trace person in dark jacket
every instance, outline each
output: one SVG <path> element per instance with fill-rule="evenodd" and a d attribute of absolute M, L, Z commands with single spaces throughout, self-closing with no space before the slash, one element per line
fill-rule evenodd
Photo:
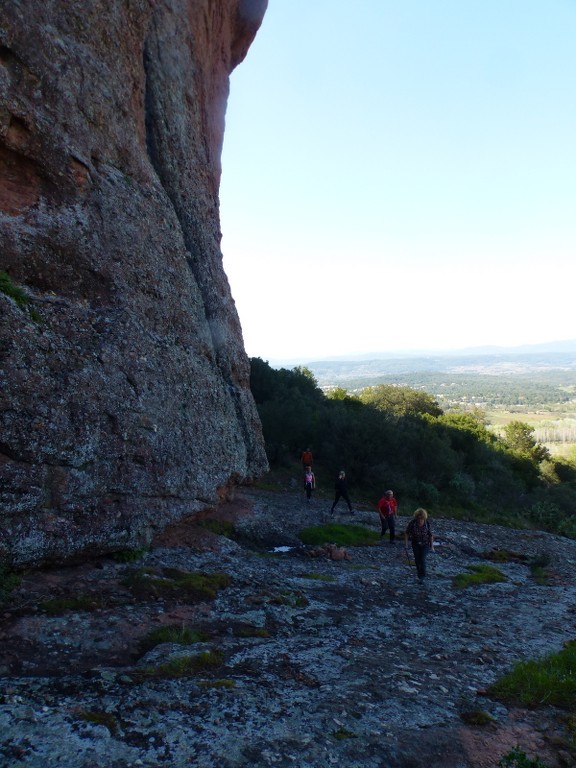
<path fill-rule="evenodd" d="M 332 515 L 336 506 L 340 499 L 343 498 L 347 503 L 350 514 L 354 514 L 348 493 L 348 487 L 345 473 L 344 470 L 340 471 L 335 483 L 335 498 L 331 510 Z"/>

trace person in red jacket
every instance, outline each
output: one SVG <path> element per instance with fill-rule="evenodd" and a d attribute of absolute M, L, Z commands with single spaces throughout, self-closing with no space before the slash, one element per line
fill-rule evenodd
<path fill-rule="evenodd" d="M 388 529 L 390 532 L 390 544 L 394 543 L 395 539 L 395 527 L 397 515 L 397 503 L 392 490 L 387 490 L 377 504 L 381 523 L 381 533 L 380 538 L 383 538 Z"/>

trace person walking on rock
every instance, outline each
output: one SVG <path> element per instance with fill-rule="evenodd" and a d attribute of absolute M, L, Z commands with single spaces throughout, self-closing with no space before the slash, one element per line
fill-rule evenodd
<path fill-rule="evenodd" d="M 310 502 L 312 492 L 315 488 L 315 477 L 310 466 L 307 466 L 305 471 L 304 480 L 304 485 L 306 494 L 307 502 Z"/>
<path fill-rule="evenodd" d="M 350 514 L 354 514 L 348 493 L 348 487 L 345 473 L 342 469 L 339 473 L 335 483 L 335 498 L 331 510 L 331 514 L 333 514 L 336 506 L 340 499 L 343 498 L 347 503 Z"/>
<path fill-rule="evenodd" d="M 408 540 L 411 541 L 417 572 L 419 582 L 423 583 L 426 576 L 426 559 L 429 552 L 434 550 L 434 539 L 426 510 L 422 508 L 418 508 L 414 513 L 412 520 L 409 522 L 404 534 L 406 552 L 408 555 Z"/>
<path fill-rule="evenodd" d="M 397 514 L 397 503 L 392 490 L 387 490 L 377 504 L 381 523 L 381 533 L 380 538 L 383 538 L 388 530 L 390 531 L 390 542 L 392 545 L 395 541 L 395 533 Z"/>

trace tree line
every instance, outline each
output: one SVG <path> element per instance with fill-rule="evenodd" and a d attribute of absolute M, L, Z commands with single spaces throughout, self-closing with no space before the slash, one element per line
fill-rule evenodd
<path fill-rule="evenodd" d="M 546 449 L 536 441 L 532 427 L 517 420 L 509 424 L 500 437 L 490 431 L 481 411 L 444 411 L 433 396 L 420 389 L 384 384 L 366 387 L 354 394 L 338 387 L 325 394 L 308 368 L 275 369 L 260 358 L 251 358 L 251 387 L 261 420 L 268 459 L 272 468 L 292 465 L 306 446 L 313 449 L 316 464 L 330 481 L 343 467 L 357 496 L 367 501 L 377 499 L 385 488 L 393 488 L 396 495 L 407 503 L 426 506 L 438 514 L 517 525 L 532 525 L 576 537 L 576 465 L 566 460 L 552 458 Z"/>

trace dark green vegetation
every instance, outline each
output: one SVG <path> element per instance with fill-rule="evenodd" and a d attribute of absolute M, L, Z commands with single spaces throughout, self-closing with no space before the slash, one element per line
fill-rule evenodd
<path fill-rule="evenodd" d="M 576 641 L 568 644 L 560 652 L 551 654 L 539 659 L 517 663 L 510 672 L 498 680 L 489 689 L 490 695 L 507 703 L 533 708 L 547 706 L 554 706 L 572 713 L 576 706 Z"/>
<path fill-rule="evenodd" d="M 203 633 L 190 627 L 183 625 L 168 625 L 152 629 L 140 642 L 140 648 L 143 653 L 161 644 L 166 643 L 170 643 L 182 645 L 190 645 L 201 642 L 205 642 L 207 638 Z"/>
<path fill-rule="evenodd" d="M 517 746 L 501 758 L 498 764 L 498 768 L 547 768 L 547 765 L 541 761 L 539 757 L 529 758 L 524 751 Z"/>
<path fill-rule="evenodd" d="M 567 347 L 565 351 L 515 352 L 505 351 L 495 354 L 472 354 L 393 358 L 356 361 L 327 361 L 310 363 L 309 367 L 321 386 L 339 385 L 351 391 L 383 384 L 423 390 L 444 404 L 455 402 L 481 403 L 483 407 L 527 407 L 567 403 L 576 393 L 574 370 L 575 351 Z"/>
<path fill-rule="evenodd" d="M 143 557 L 147 550 L 143 548 L 133 549 L 120 550 L 112 554 L 112 559 L 119 563 L 128 563 L 137 561 Z"/>
<path fill-rule="evenodd" d="M 19 586 L 21 580 L 20 576 L 0 566 L 0 605 L 6 600 L 14 589 Z"/>
<path fill-rule="evenodd" d="M 26 307 L 30 300 L 24 290 L 16 286 L 8 274 L 4 271 L 0 271 L 0 292 L 12 298 L 20 308 Z"/>
<path fill-rule="evenodd" d="M 373 530 L 360 526 L 354 525 L 332 524 L 326 524 L 307 528 L 302 530 L 299 537 L 304 544 L 311 545 L 321 545 L 328 542 L 336 544 L 340 546 L 368 546 L 376 544 L 379 539 L 379 534 Z"/>
<path fill-rule="evenodd" d="M 88 710 L 80 710 L 74 713 L 79 719 L 97 725 L 105 726 L 109 730 L 111 735 L 115 736 L 118 731 L 118 722 L 116 718 L 113 714 L 104 711 Z"/>
<path fill-rule="evenodd" d="M 272 469 L 293 468 L 304 448 L 310 447 L 314 453 L 317 495 L 332 495 L 335 476 L 340 469 L 346 470 L 353 502 L 365 502 L 373 506 L 386 488 L 393 488 L 405 515 L 421 504 L 435 515 L 524 527 L 533 527 L 576 538 L 576 465 L 565 459 L 555 459 L 535 440 L 533 427 L 520 421 L 511 422 L 501 437 L 490 430 L 481 411 L 444 411 L 434 397 L 424 391 L 390 384 L 368 387 L 355 395 L 342 388 L 335 388 L 327 395 L 322 392 L 313 374 L 305 367 L 275 370 L 258 357 L 251 360 L 251 386 L 262 422 L 268 458 Z"/>
<path fill-rule="evenodd" d="M 94 595 L 86 594 L 81 594 L 77 596 L 54 598 L 44 601 L 39 607 L 48 614 L 55 616 L 64 614 L 69 611 L 94 611 L 106 605 L 103 600 Z"/>
<path fill-rule="evenodd" d="M 145 569 L 135 570 L 127 573 L 123 580 L 123 585 L 127 587 L 137 599 L 154 600 L 160 598 L 168 599 L 173 598 L 192 601 L 211 600 L 215 598 L 219 589 L 229 586 L 232 580 L 226 573 L 218 573 L 188 572 L 166 567 L 160 575 Z"/>
<path fill-rule="evenodd" d="M 31 318 L 34 322 L 41 322 L 41 318 L 37 311 L 30 307 L 30 300 L 25 291 L 14 283 L 9 275 L 4 271 L 0 271 L 0 292 L 14 300 L 18 307 L 28 311 Z"/>
<path fill-rule="evenodd" d="M 207 650 L 195 655 L 184 655 L 175 657 L 164 663 L 157 666 L 144 667 L 133 671 L 130 676 L 135 680 L 158 679 L 164 679 L 190 677 L 194 676 L 202 672 L 222 665 L 224 660 L 224 654 L 218 650 Z"/>

